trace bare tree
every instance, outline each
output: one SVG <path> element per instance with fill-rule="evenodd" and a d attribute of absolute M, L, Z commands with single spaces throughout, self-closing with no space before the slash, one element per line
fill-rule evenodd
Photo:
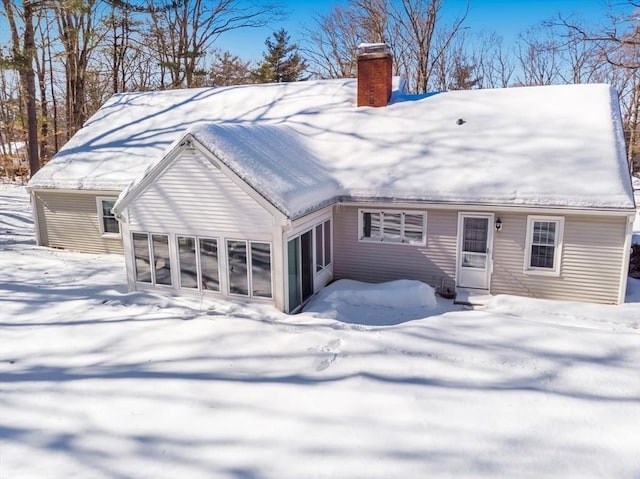
<path fill-rule="evenodd" d="M 564 26 L 570 34 L 586 42 L 592 43 L 599 51 L 603 58 L 609 63 L 617 67 L 636 70 L 640 68 L 640 2 L 636 0 L 627 0 L 617 7 L 627 6 L 623 13 L 617 13 L 611 4 L 607 16 L 608 24 L 593 30 L 588 29 L 575 20 L 559 15 L 555 23 Z"/>
<path fill-rule="evenodd" d="M 12 54 L 9 65 L 19 72 L 21 96 L 26 109 L 27 143 L 30 174 L 35 174 L 40 168 L 38 145 L 38 134 L 35 75 L 33 64 L 35 52 L 35 37 L 33 21 L 34 13 L 34 3 L 30 0 L 23 0 L 21 13 L 23 24 L 23 32 L 19 31 L 16 19 L 17 2 L 9 0 L 3 0 L 3 4 L 11 32 Z"/>
<path fill-rule="evenodd" d="M 58 24 L 58 31 L 64 51 L 64 62 L 66 82 L 65 109 L 66 116 L 67 138 L 71 137 L 83 124 L 89 114 L 85 98 L 87 74 L 92 53 L 101 40 L 102 33 L 97 29 L 99 21 L 96 6 L 96 0 L 87 0 L 83 2 L 78 2 L 71 0 L 52 0 L 53 6 Z"/>
<path fill-rule="evenodd" d="M 193 86 L 198 75 L 206 75 L 206 70 L 202 64 L 206 54 L 212 47 L 218 37 L 223 33 L 240 28 L 261 27 L 281 17 L 281 10 L 276 4 L 234 0 L 218 0 L 214 1 L 196 0 L 185 0 L 176 4 L 174 8 L 154 9 L 154 2 L 150 0 L 151 25 L 150 32 L 154 40 L 155 53 L 160 60 L 161 76 L 161 87 L 167 86 L 172 88 Z M 169 79 L 168 84 L 165 77 L 168 73 Z"/>
<path fill-rule="evenodd" d="M 39 126 L 40 134 L 39 138 L 40 158 L 42 165 L 48 160 L 51 155 L 50 138 L 50 117 L 48 96 L 51 91 L 53 96 L 53 90 L 49 90 L 49 79 L 53 77 L 49 72 L 51 53 L 52 48 L 50 31 L 52 22 L 46 9 L 40 9 L 37 13 L 37 20 L 35 25 L 36 41 L 37 46 L 34 57 L 36 74 L 37 74 L 39 97 L 40 112 L 39 119 Z M 57 125 L 54 124 L 54 135 L 55 137 Z M 54 102 L 56 98 L 51 98 Z"/>
<path fill-rule="evenodd" d="M 517 43 L 516 52 L 517 59 L 519 63 L 521 73 L 518 77 L 517 83 L 521 85 L 531 86 L 536 85 L 550 85 L 559 82 L 560 64 L 559 46 L 556 40 L 552 34 L 552 29 L 542 25 L 530 29 L 525 33 L 520 35 Z"/>
<path fill-rule="evenodd" d="M 627 0 L 621 4 L 610 5 L 606 24 L 597 28 L 588 29 L 573 18 L 559 16 L 552 23 L 564 28 L 563 39 L 574 39 L 590 51 L 593 58 L 594 70 L 598 75 L 608 77 L 608 81 L 616 86 L 619 92 L 627 145 L 628 159 L 631 167 L 640 170 L 640 127 L 639 120 L 640 100 L 640 2 L 636 0 Z M 604 68 L 604 65 L 610 65 L 610 69 Z"/>
<path fill-rule="evenodd" d="M 438 83 L 435 74 L 436 69 L 442 66 L 442 58 L 450 48 L 453 40 L 460 33 L 467 11 L 447 25 L 441 17 L 443 0 L 398 0 L 394 1 L 374 0 L 350 0 L 344 9 L 337 6 L 328 16 L 322 16 L 317 19 L 318 26 L 316 35 L 311 35 L 305 50 L 314 67 L 314 71 L 321 76 L 333 77 L 342 76 L 353 76 L 355 72 L 356 46 L 361 42 L 386 42 L 394 56 L 394 74 L 404 74 L 408 83 L 408 90 L 417 93 L 423 93 Z"/>
<path fill-rule="evenodd" d="M 476 36 L 475 48 L 471 55 L 472 57 L 471 61 L 476 67 L 480 81 L 479 88 L 504 88 L 509 87 L 515 70 L 515 66 L 512 56 L 503 48 L 503 38 L 494 33 L 483 34 Z"/>
<path fill-rule="evenodd" d="M 330 13 L 316 18 L 316 27 L 307 30 L 307 36 L 308 40 L 303 51 L 309 60 L 312 73 L 321 78 L 343 78 L 356 77 L 356 51 L 358 44 L 362 41 L 360 22 L 353 8 L 346 8 L 336 5 Z"/>

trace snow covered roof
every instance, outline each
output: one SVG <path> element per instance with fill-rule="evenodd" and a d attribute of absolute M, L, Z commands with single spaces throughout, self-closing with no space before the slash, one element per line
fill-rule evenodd
<path fill-rule="evenodd" d="M 158 163 L 172 143 L 189 133 L 290 218 L 335 198 L 370 199 L 474 204 L 588 208 L 634 208 L 634 202 L 627 166 L 616 92 L 608 85 L 577 85 L 458 91 L 411 96 L 396 89 L 387 108 L 355 107 L 356 79 L 345 79 L 276 84 L 122 94 L 112 97 L 49 163 L 31 179 L 30 188 L 123 189 L 128 183 L 149 173 L 149 167 Z"/>

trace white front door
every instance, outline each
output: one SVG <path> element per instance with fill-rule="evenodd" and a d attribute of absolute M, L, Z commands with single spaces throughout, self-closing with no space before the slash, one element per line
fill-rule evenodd
<path fill-rule="evenodd" d="M 458 253 L 457 286 L 461 287 L 483 289 L 489 289 L 491 269 L 491 256 L 493 225 L 493 214 L 466 214 L 460 213 L 458 227 Z"/>

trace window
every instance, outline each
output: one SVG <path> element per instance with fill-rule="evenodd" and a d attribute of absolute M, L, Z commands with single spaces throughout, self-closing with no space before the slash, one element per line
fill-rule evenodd
<path fill-rule="evenodd" d="M 100 234 L 103 236 L 119 236 L 120 232 L 118 221 L 112 211 L 112 209 L 116 201 L 116 198 L 97 198 L 97 203 L 99 222 Z"/>
<path fill-rule="evenodd" d="M 359 240 L 369 242 L 378 242 L 426 245 L 426 212 L 389 210 L 382 211 L 378 210 L 359 210 Z"/>
<path fill-rule="evenodd" d="M 271 286 L 271 252 L 269 243 L 251 242 L 251 260 L 252 296 L 268 298 L 272 297 Z"/>
<path fill-rule="evenodd" d="M 227 241 L 228 268 L 229 274 L 229 290 L 230 294 L 248 295 L 248 290 L 247 246 L 245 241 Z"/>
<path fill-rule="evenodd" d="M 172 283 L 168 236 L 159 234 L 136 233 L 132 233 L 136 278 L 136 282 L 165 285 L 171 285 Z"/>
<path fill-rule="evenodd" d="M 148 235 L 145 233 L 133 233 L 132 238 L 135 261 L 135 268 L 136 280 L 137 282 L 150 283 L 152 282 L 151 275 L 150 254 L 149 250 Z"/>
<path fill-rule="evenodd" d="M 327 220 L 315 226 L 315 250 L 316 272 L 320 272 L 331 263 L 331 220 Z"/>
<path fill-rule="evenodd" d="M 219 292 L 220 288 L 218 268 L 218 254 L 217 239 L 209 238 L 198 238 L 187 236 L 177 236 L 176 239 L 178 247 L 180 278 L 180 287 L 184 289 L 200 289 L 204 291 L 214 291 Z"/>
<path fill-rule="evenodd" d="M 180 288 L 197 289 L 198 285 L 198 271 L 196 257 L 196 243 L 195 238 L 191 237 L 178 236 L 177 238 L 180 276 Z"/>
<path fill-rule="evenodd" d="M 557 217 L 543 217 L 529 216 L 527 224 L 527 243 L 526 248 L 525 271 L 529 273 L 540 274 L 548 274 L 559 275 L 560 271 L 560 256 L 561 254 L 564 219 Z"/>
<path fill-rule="evenodd" d="M 201 281 L 202 290 L 206 290 L 220 292 L 220 284 L 218 266 L 218 244 L 216 239 L 200 238 L 199 241 L 199 250 Z"/>
<path fill-rule="evenodd" d="M 257 242 L 241 240 L 228 240 L 226 244 L 227 248 L 228 280 L 229 294 L 267 298 L 272 298 L 271 267 L 271 244 L 266 242 Z"/>

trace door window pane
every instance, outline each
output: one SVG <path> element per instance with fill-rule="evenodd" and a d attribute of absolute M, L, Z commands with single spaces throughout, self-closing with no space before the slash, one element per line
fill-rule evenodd
<path fill-rule="evenodd" d="M 135 261 L 135 265 L 136 281 L 147 283 L 151 283 L 151 270 L 149 254 L 149 246 L 147 234 L 139 233 L 133 233 L 132 237 L 133 239 L 133 245 Z"/>
<path fill-rule="evenodd" d="M 330 220 L 324 222 L 324 266 L 328 266 L 331 262 L 331 224 Z"/>
<path fill-rule="evenodd" d="M 486 253 L 487 249 L 488 225 L 488 218 L 464 218 L 464 239 L 463 250 L 469 252 Z"/>
<path fill-rule="evenodd" d="M 272 296 L 271 285 L 271 248 L 269 243 L 263 243 L 251 242 L 252 285 L 252 296 L 269 298 Z"/>
<path fill-rule="evenodd" d="M 196 247 L 195 238 L 191 237 L 181 237 L 177 237 L 179 256 L 180 278 L 180 288 L 197 288 L 198 285 L 196 254 Z"/>
<path fill-rule="evenodd" d="M 384 213 L 383 234 L 383 240 L 386 241 L 401 242 L 401 235 L 402 213 L 389 213 Z"/>
<path fill-rule="evenodd" d="M 463 253 L 463 257 L 462 266 L 472 268 L 479 268 L 483 269 L 486 265 L 486 254 Z"/>
<path fill-rule="evenodd" d="M 171 268 L 168 243 L 168 236 L 164 235 L 152 235 L 153 263 L 153 269 L 155 276 L 155 284 L 170 285 L 172 284 L 171 275 Z"/>
<path fill-rule="evenodd" d="M 202 238 L 199 240 L 200 260 L 201 286 L 203 290 L 220 291 L 219 278 L 218 256 L 217 243 L 217 239 L 206 239 Z"/>
<path fill-rule="evenodd" d="M 227 246 L 229 273 L 229 290 L 231 294 L 249 295 L 248 284 L 247 251 L 247 246 L 245 241 L 228 241 Z"/>

